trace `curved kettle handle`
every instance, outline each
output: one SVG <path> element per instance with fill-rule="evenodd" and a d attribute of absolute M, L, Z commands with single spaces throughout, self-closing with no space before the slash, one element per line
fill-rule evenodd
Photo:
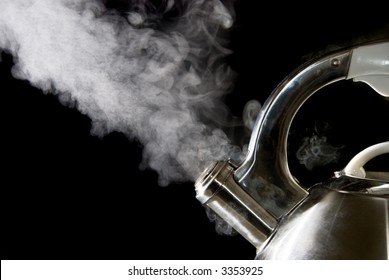
<path fill-rule="evenodd" d="M 297 181 L 290 172 L 287 157 L 287 139 L 291 123 L 298 110 L 309 97 L 322 88 L 337 81 L 350 79 L 366 82 L 384 96 L 388 96 L 389 66 L 389 42 L 377 42 L 333 53 L 306 63 L 287 76 L 271 94 L 259 112 L 249 143 L 247 155 L 244 161 L 237 169 L 234 174 L 235 180 L 246 188 L 254 196 L 260 205 L 268 205 L 270 199 L 273 203 L 267 209 L 276 217 L 280 217 L 289 211 L 307 196 L 307 191 Z"/>

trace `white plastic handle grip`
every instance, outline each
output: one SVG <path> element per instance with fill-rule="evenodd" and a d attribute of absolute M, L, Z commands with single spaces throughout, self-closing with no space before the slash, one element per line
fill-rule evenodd
<path fill-rule="evenodd" d="M 352 57 L 350 64 L 349 71 L 347 79 L 352 79 L 355 81 L 359 81 L 364 82 L 370 85 L 375 91 L 384 96 L 389 97 L 389 42 L 384 42 L 376 44 L 358 47 L 353 50 Z"/>
<path fill-rule="evenodd" d="M 365 149 L 352 158 L 352 159 L 347 165 L 344 170 L 344 172 L 346 175 L 365 178 L 366 174 L 364 169 L 363 166 L 369 161 L 375 157 L 376 157 L 383 154 L 389 153 L 389 141 L 381 143 L 369 147 Z"/>

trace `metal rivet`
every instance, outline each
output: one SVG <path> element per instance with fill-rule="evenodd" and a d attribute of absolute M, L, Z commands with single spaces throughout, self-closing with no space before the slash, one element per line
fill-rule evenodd
<path fill-rule="evenodd" d="M 331 62 L 331 65 L 336 67 L 340 65 L 340 63 L 339 59 L 335 59 L 337 58 L 333 59 Z"/>

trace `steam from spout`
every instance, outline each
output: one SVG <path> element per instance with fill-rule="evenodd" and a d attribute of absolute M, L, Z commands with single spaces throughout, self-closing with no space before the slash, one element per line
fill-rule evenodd
<path fill-rule="evenodd" d="M 244 109 L 243 110 L 243 116 L 242 116 L 244 124 L 246 127 L 247 128 L 251 131 L 253 128 L 259 112 L 261 108 L 261 104 L 256 100 L 249 100 L 245 105 Z"/>
<path fill-rule="evenodd" d="M 230 225 L 215 213 L 214 211 L 207 207 L 206 209 L 206 213 L 209 220 L 215 224 L 215 230 L 218 234 L 222 235 L 231 236 L 237 235 L 237 233 L 231 225 Z"/>
<path fill-rule="evenodd" d="M 63 104 L 74 106 L 82 113 L 88 115 L 92 122 L 92 134 L 101 137 L 113 131 L 124 133 L 131 139 L 136 138 L 144 145 L 142 167 L 150 167 L 158 172 L 160 185 L 195 179 L 211 161 L 224 159 L 234 153 L 239 153 L 239 148 L 231 144 L 227 136 L 217 125 L 219 116 L 214 115 L 214 109 L 228 111 L 222 101 L 222 97 L 231 90 L 234 74 L 224 63 L 223 58 L 230 53 L 221 43 L 220 30 L 231 26 L 234 18 L 219 0 L 197 0 L 182 4 L 180 15 L 167 22 L 163 22 L 163 16 L 174 9 L 176 3 L 172 0 L 166 1 L 164 6 L 154 10 L 143 1 L 134 1 L 133 9 L 124 16 L 107 8 L 101 0 L 0 0 L 0 48 L 13 55 L 15 63 L 12 72 L 15 78 L 28 80 L 32 85 L 47 93 L 55 93 Z"/>

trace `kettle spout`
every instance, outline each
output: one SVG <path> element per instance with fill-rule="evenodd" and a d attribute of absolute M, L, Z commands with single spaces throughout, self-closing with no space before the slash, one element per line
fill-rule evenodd
<path fill-rule="evenodd" d="M 231 162 L 225 161 L 221 161 L 213 164 L 205 170 L 195 183 L 196 197 L 202 204 L 207 206 L 234 228 L 238 232 L 259 250 L 265 245 L 267 240 L 278 224 L 277 219 L 257 203 L 256 200 L 239 185 L 235 181 L 233 174 L 236 168 Z"/>

